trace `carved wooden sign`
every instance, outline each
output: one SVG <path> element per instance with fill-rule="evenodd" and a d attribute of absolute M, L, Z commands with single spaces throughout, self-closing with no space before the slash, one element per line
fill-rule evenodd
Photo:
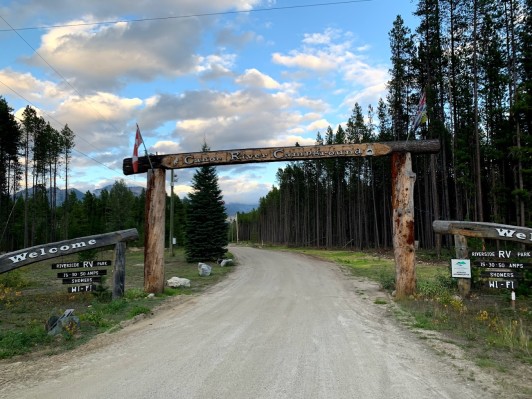
<path fill-rule="evenodd" d="M 467 242 L 466 237 L 475 237 L 511 241 L 528 245 L 532 244 L 532 229 L 525 227 L 482 222 L 456 221 L 449 221 L 437 220 L 432 223 L 434 232 L 440 234 L 453 234 L 461 245 L 457 245 L 457 254 L 460 250 L 462 257 L 468 257 Z M 525 269 L 528 263 L 520 262 L 509 262 L 496 260 L 492 258 L 510 259 L 515 258 L 529 259 L 532 255 L 532 250 L 500 250 L 496 251 L 472 251 L 471 256 L 482 259 L 473 262 L 473 266 L 481 270 L 479 274 L 481 279 L 487 279 L 484 283 L 485 288 L 515 290 L 518 285 L 518 281 L 525 277 L 524 273 L 516 271 L 516 269 Z M 461 279 L 459 286 L 462 296 L 468 295 L 471 287 L 470 281 L 466 279 Z"/>
<path fill-rule="evenodd" d="M 136 229 L 128 229 L 104 234 L 85 237 L 53 243 L 45 244 L 1 255 L 0 256 L 0 273 L 3 273 L 33 263 L 95 248 L 98 248 L 115 244 L 119 242 L 129 241 L 138 239 L 138 233 Z"/>
<path fill-rule="evenodd" d="M 452 234 L 470 237 L 488 238 L 518 242 L 525 244 L 532 244 L 532 228 L 492 223 L 480 222 L 456 221 L 447 221 L 437 220 L 433 222 L 433 228 L 435 233 L 444 234 Z"/>
<path fill-rule="evenodd" d="M 344 157 L 363 157 L 388 155 L 394 152 L 435 153 L 439 151 L 440 147 L 439 140 L 422 140 L 424 141 L 388 142 L 353 144 L 318 145 L 310 146 L 274 147 L 265 148 L 243 149 L 198 152 L 164 155 L 150 155 L 151 165 L 156 169 L 173 169 L 192 168 L 210 165 L 223 165 L 265 162 L 274 162 L 321 159 Z M 139 157 L 138 173 L 143 173 L 150 169 L 149 157 Z M 134 174 L 131 157 L 123 160 L 123 171 L 125 175 Z"/>

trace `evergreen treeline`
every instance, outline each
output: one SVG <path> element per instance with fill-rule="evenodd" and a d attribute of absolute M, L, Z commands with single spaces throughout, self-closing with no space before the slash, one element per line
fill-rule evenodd
<path fill-rule="evenodd" d="M 228 243 L 228 231 L 227 216 L 222 194 L 218 184 L 218 179 L 215 167 L 211 166 L 202 166 L 196 170 L 192 180 L 192 191 L 188 196 L 185 229 L 185 255 L 188 262 L 211 260 L 216 260 L 223 257 L 227 251 L 226 247 Z M 201 151 L 208 151 L 209 147 L 205 143 Z"/>
<path fill-rule="evenodd" d="M 431 228 L 434 219 L 483 221 L 525 226 L 532 226 L 532 211 L 530 204 L 532 183 L 532 0 L 420 0 L 416 12 L 421 24 L 412 32 L 399 15 L 389 33 L 392 65 L 387 97 L 379 101 L 376 111 L 371 105 L 365 113 L 357 103 L 345 127 L 328 128 L 323 139 L 319 132 L 315 144 L 328 144 L 399 140 L 440 139 L 442 149 L 438 155 L 413 156 L 413 167 L 416 174 L 415 197 L 415 223 L 416 238 L 422 247 L 439 249 L 441 244 Z M 295 162 L 277 171 L 278 184 L 260 202 L 258 210 L 238 217 L 240 239 L 305 246 L 366 248 L 392 245 L 390 159 L 384 157 Z M 422 94 L 426 93 L 428 122 L 412 133 L 412 121 Z"/>
<path fill-rule="evenodd" d="M 16 120 L 6 100 L 0 96 L 0 252 L 6 252 L 50 242 L 132 228 L 137 228 L 139 235 L 138 245 L 142 245 L 144 238 L 145 190 L 137 197 L 130 191 L 123 180 L 116 181 L 110 190 L 103 190 L 98 196 L 87 191 L 82 199 L 78 199 L 74 191 L 69 190 L 68 184 L 71 156 L 74 146 L 74 133 L 67 125 L 60 131 L 56 130 L 29 106 L 25 108 L 20 122 Z M 174 197 L 174 229 L 177 245 L 184 245 L 185 204 L 178 197 Z M 58 199 L 58 193 L 65 194 L 65 198 Z M 168 232 L 170 220 L 166 218 Z M 167 197 L 167 208 L 171 203 Z M 65 185 L 59 186 L 59 180 Z"/>

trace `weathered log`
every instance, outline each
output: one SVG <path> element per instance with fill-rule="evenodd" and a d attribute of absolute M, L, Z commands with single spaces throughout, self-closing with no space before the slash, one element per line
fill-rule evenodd
<path fill-rule="evenodd" d="M 461 235 L 468 237 L 488 238 L 500 240 L 504 240 L 518 242 L 529 245 L 532 244 L 532 229 L 524 227 L 500 224 L 481 222 L 453 221 L 447 221 L 437 220 L 433 222 L 433 229 L 435 233 Z"/>
<path fill-rule="evenodd" d="M 415 252 L 414 225 L 414 184 L 416 177 L 412 170 L 411 153 L 394 153 L 392 156 L 392 199 L 393 221 L 393 242 L 396 272 L 396 298 L 403 298 L 413 294 L 416 287 Z"/>
<path fill-rule="evenodd" d="M 164 232 L 165 224 L 165 201 L 166 197 L 165 188 L 165 169 L 154 169 L 149 172 L 147 178 L 147 185 L 145 209 L 145 240 L 144 281 L 144 291 L 150 293 L 162 293 L 164 289 L 164 250 L 165 236 Z"/>
<path fill-rule="evenodd" d="M 174 169 L 191 168 L 209 165 L 220 165 L 303 160 L 345 157 L 357 157 L 380 156 L 388 155 L 392 153 L 437 153 L 440 149 L 440 140 L 422 140 L 420 141 L 402 141 L 371 143 L 304 146 L 257 148 L 253 149 L 242 149 L 186 153 L 165 155 L 152 155 L 138 158 L 138 173 L 147 172 L 150 168 L 150 160 L 154 169 Z M 123 163 L 123 171 L 125 175 L 133 175 L 132 158 L 124 158 Z"/>
<path fill-rule="evenodd" d="M 138 233 L 136 229 L 128 229 L 104 234 L 82 237 L 74 239 L 40 245 L 1 255 L 0 256 L 0 273 L 2 273 L 37 262 L 87 250 L 112 245 L 121 242 L 130 241 L 138 239 Z"/>

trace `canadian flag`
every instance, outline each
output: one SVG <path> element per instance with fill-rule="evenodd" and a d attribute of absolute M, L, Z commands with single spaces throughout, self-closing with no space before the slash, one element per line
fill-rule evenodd
<path fill-rule="evenodd" d="M 132 160 L 133 172 L 136 173 L 138 172 L 138 149 L 142 142 L 143 142 L 140 130 L 138 124 L 137 125 L 134 147 L 133 152 Z"/>

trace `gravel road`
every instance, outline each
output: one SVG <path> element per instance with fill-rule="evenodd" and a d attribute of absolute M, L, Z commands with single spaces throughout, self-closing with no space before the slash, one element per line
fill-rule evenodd
<path fill-rule="evenodd" d="M 1 364 L 0 398 L 203 398 L 253 399 L 258 398 L 322 399 L 361 398 L 424 398 L 490 398 L 491 394 L 457 368 L 444 356 L 439 355 L 413 332 L 400 325 L 391 315 L 390 304 L 376 304 L 374 298 L 387 296 L 372 283 L 349 276 L 336 265 L 301 255 L 242 247 L 231 247 L 240 264 L 227 279 L 199 296 L 176 299 L 153 316 L 132 324 L 115 333 L 104 334 L 85 346 L 61 355 L 24 362 Z"/>

